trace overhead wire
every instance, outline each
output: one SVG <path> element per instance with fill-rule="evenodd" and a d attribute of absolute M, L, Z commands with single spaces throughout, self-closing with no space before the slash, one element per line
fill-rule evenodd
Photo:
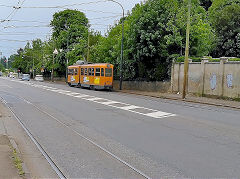
<path fill-rule="evenodd" d="M 57 9 L 56 8 L 60 9 L 58 8 L 68 9 L 65 7 L 70 7 L 82 5 L 96 4 L 99 3 L 108 2 L 108 0 L 101 0 L 99 1 L 95 1 L 84 3 L 78 3 L 65 5 L 59 6 L 16 6 L 18 7 L 14 6 L 4 5 L 1 4 L 0 6 L 6 7 L 10 7 L 18 9 L 23 8 L 35 8 L 39 9 L 44 8 L 50 9 L 53 8 Z M 120 14 L 121 13 L 110 12 L 104 11 L 88 10 L 80 9 L 83 11 L 95 12 L 106 13 L 116 14 Z"/>
<path fill-rule="evenodd" d="M 78 3 L 66 5 L 58 6 L 31 6 L 27 7 L 27 6 L 21 8 L 60 8 L 71 7 L 81 5 L 98 4 L 97 3 L 107 2 L 106 1 L 108 0 L 98 0 L 100 1 L 95 1 L 84 3 Z"/>
<path fill-rule="evenodd" d="M 27 42 L 31 40 L 18 40 L 4 39 L 0 39 L 0 40 L 4 41 L 15 42 Z"/>
<path fill-rule="evenodd" d="M 25 34 L 21 33 L 16 33 L 8 34 L 4 34 L 0 33 L 0 35 L 9 36 L 19 36 L 32 35 L 51 35 L 51 33 L 47 33 L 43 34 L 39 33 L 23 33 Z"/>
<path fill-rule="evenodd" d="M 65 8 L 66 10 L 66 7 L 82 5 L 94 4 L 108 1 L 106 0 L 97 1 L 85 3 L 78 3 L 66 5 L 58 6 L 48 6 L 43 7 L 39 6 L 40 7 L 35 6 L 29 7 L 31 6 L 22 6 L 23 4 L 26 0 L 23 0 L 21 4 L 21 0 L 18 0 L 18 2 L 17 6 L 0 5 L 0 6 L 5 7 L 9 7 L 14 8 L 12 12 L 5 18 L 7 19 L 1 19 L 0 22 L 6 22 L 7 20 L 7 25 L 8 25 L 9 22 L 21 22 L 40 23 L 46 23 L 42 21 L 36 21 L 18 20 L 14 20 L 12 19 L 18 10 L 22 8 Z M 109 16 L 93 18 L 89 19 L 90 20 L 110 19 L 118 17 L 122 16 L 121 15 L 121 13 L 111 12 L 95 10 L 87 9 L 77 9 L 84 12 L 92 12 L 110 14 L 114 14 L 113 16 Z M 46 27 L 51 27 L 48 25 L 36 25 L 34 26 L 5 26 L 4 28 L 6 29 L 15 28 L 19 28 Z M 29 42 L 29 40 L 16 40 L 4 39 L 0 39 L 1 40 L 12 42 Z M 104 26 L 109 27 L 111 26 L 104 24 L 96 23 L 94 24 L 90 24 L 93 26 Z M 25 34 L 14 34 L 14 33 L 11 35 L 27 35 L 27 33 L 26 32 L 22 32 Z M 33 35 L 36 33 L 28 33 L 28 35 Z M 102 29 L 106 30 L 106 28 L 100 28 L 100 27 L 97 29 Z M 48 34 L 40 34 L 42 35 L 46 35 L 47 38 Z M 4 34 L 0 34 L 1 35 L 6 35 Z"/>
<path fill-rule="evenodd" d="M 6 20 L 0 19 L 0 22 L 4 21 L 15 22 L 24 22 L 37 23 L 47 23 L 42 21 L 36 21 L 38 20 L 34 21 L 22 20 L 13 19 L 15 20 L 11 19 L 13 20 Z"/>
<path fill-rule="evenodd" d="M 6 18 L 6 20 L 11 20 L 13 18 L 16 13 L 20 8 L 17 8 L 17 7 L 21 7 L 24 3 L 26 0 L 23 0 L 22 3 L 21 3 L 21 0 L 18 1 L 18 6 L 17 6 L 16 8 L 14 8 L 15 11 L 13 11 L 13 13 L 11 14 L 11 16 L 8 17 L 8 18 Z M 7 26 L 9 24 L 10 21 L 7 21 Z M 10 19 L 7 19 L 10 18 Z M 20 3 L 21 3 L 21 4 Z"/>
<path fill-rule="evenodd" d="M 33 26 L 4 26 L 4 29 L 11 28 L 29 28 L 42 27 L 50 27 L 50 25 L 37 25 Z"/>

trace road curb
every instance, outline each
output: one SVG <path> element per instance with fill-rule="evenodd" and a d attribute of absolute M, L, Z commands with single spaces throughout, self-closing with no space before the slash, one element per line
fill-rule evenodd
<path fill-rule="evenodd" d="M 15 141 L 12 137 L 8 136 L 10 143 L 12 147 L 12 148 L 16 150 L 18 156 L 21 156 L 21 153 Z M 31 175 L 27 167 L 26 166 L 25 162 L 22 160 L 22 168 L 24 172 L 24 177 L 22 178 L 31 178 Z"/>
<path fill-rule="evenodd" d="M 240 109 L 240 105 L 238 108 L 238 106 L 234 106 L 222 104 L 213 103 L 209 102 L 198 101 L 187 99 L 183 99 L 171 97 L 161 96 L 150 95 L 144 94 L 133 92 L 129 92 L 117 90 L 114 91 L 128 94 L 133 94 L 141 96 L 147 96 L 156 98 L 167 99 L 177 101 L 192 102 L 190 103 L 202 104 L 214 106 L 220 107 L 224 107 L 228 108 L 237 109 L 239 110 Z"/>

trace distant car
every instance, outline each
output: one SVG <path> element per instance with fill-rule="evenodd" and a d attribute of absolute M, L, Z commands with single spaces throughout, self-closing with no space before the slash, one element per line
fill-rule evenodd
<path fill-rule="evenodd" d="M 35 81 L 38 81 L 43 82 L 43 80 L 44 82 L 43 75 L 37 75 L 36 74 Z"/>
<path fill-rule="evenodd" d="M 23 73 L 22 78 L 21 80 L 25 81 L 29 81 L 30 79 L 30 75 L 28 74 L 24 74 Z"/>
<path fill-rule="evenodd" d="M 10 72 L 8 76 L 11 78 L 14 78 L 13 72 Z"/>
<path fill-rule="evenodd" d="M 0 72 L 0 76 L 2 76 L 3 75 L 1 71 Z"/>

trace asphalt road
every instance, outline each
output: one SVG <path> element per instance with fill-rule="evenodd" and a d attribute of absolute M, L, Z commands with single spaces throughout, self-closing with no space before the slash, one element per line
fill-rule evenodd
<path fill-rule="evenodd" d="M 50 156 L 67 178 L 144 178 L 144 175 L 151 178 L 170 177 L 223 178 L 240 178 L 240 111 L 232 109 L 205 105 L 181 102 L 105 91 L 94 91 L 77 88 L 71 88 L 65 85 L 36 82 L 22 82 L 5 78 L 0 78 L 0 95 L 8 104 Z"/>

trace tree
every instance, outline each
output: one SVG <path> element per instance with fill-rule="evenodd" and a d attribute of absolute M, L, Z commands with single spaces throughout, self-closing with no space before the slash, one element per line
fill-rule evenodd
<path fill-rule="evenodd" d="M 7 68 L 7 59 L 4 55 L 2 58 L 1 56 L 0 63 L 4 68 Z"/>
<path fill-rule="evenodd" d="M 65 73 L 67 57 L 70 63 L 71 64 L 75 63 L 77 60 L 82 59 L 87 55 L 82 53 L 86 52 L 85 51 L 86 47 L 87 48 L 88 26 L 89 28 L 88 20 L 85 15 L 85 14 L 79 11 L 75 10 L 63 10 L 65 11 L 58 12 L 53 15 L 53 20 L 51 21 L 51 25 L 53 29 L 53 32 L 52 37 L 54 42 L 55 40 L 55 48 L 62 49 L 63 49 L 62 53 L 59 54 L 56 58 L 56 62 L 59 66 L 59 72 Z"/>
<path fill-rule="evenodd" d="M 3 72 L 5 71 L 5 69 L 4 65 L 0 63 L 0 71 Z"/>
<path fill-rule="evenodd" d="M 212 0 L 200 0 L 200 5 L 203 6 L 206 11 L 209 11 L 207 10 L 211 7 L 212 3 Z"/>
<path fill-rule="evenodd" d="M 217 46 L 215 50 L 213 51 L 213 55 L 218 56 L 225 56 L 240 57 L 240 0 L 214 0 L 212 5 L 209 10 L 209 14 L 211 23 L 216 32 L 217 38 Z"/>
<path fill-rule="evenodd" d="M 131 27 L 129 34 L 129 42 L 132 56 L 136 63 L 135 68 L 137 68 L 136 73 L 136 77 L 148 80 L 163 80 L 169 78 L 169 71 L 172 58 L 175 54 L 182 55 L 184 50 L 185 42 L 186 27 L 187 1 L 171 0 L 149 0 L 144 4 L 136 6 L 132 13 L 135 17 L 131 23 Z M 200 6 L 199 1 L 195 0 L 192 1 L 191 26 L 192 24 L 190 43 L 190 54 L 194 56 L 199 56 L 208 55 L 212 47 L 213 39 L 213 34 L 207 18 L 207 14 L 204 8 Z"/>

